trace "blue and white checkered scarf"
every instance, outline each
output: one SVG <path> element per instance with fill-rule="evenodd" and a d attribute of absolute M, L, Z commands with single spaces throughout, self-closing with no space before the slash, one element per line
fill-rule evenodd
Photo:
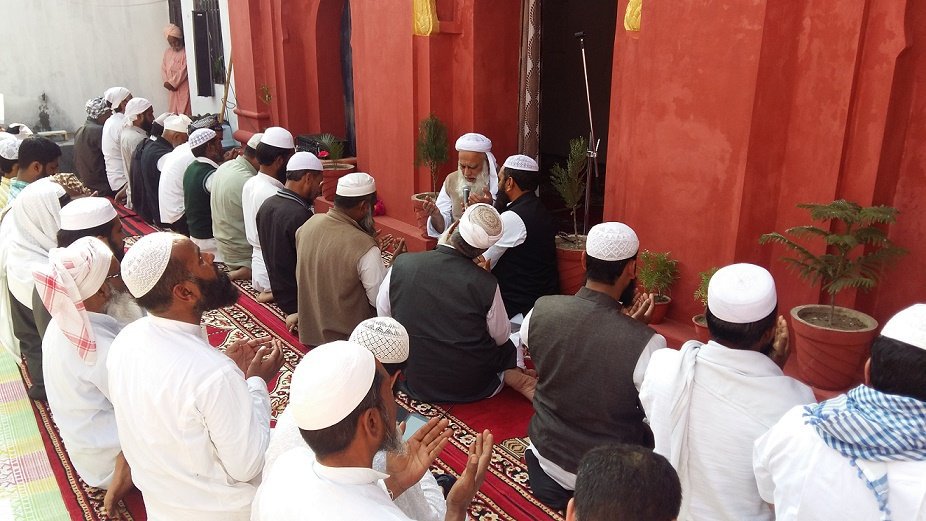
<path fill-rule="evenodd" d="M 890 521 L 890 510 L 888 506 L 888 478 L 884 462 L 897 461 L 926 461 L 926 403 L 907 397 L 883 393 L 866 386 L 859 386 L 842 396 L 816 404 L 806 406 L 803 416 L 827 445 L 849 459 L 851 464 L 857 468 L 859 476 L 873 492 L 877 500 L 882 520 Z"/>

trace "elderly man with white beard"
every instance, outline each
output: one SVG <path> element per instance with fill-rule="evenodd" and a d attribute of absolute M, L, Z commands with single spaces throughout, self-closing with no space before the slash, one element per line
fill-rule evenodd
<path fill-rule="evenodd" d="M 45 382 L 49 405 L 67 451 L 79 476 L 91 486 L 107 489 L 104 504 L 107 511 L 132 487 L 131 476 L 121 450 L 113 407 L 110 398 L 106 361 L 111 343 L 126 324 L 115 317 L 141 317 L 141 309 L 130 299 L 116 297 L 126 293 L 112 284 L 112 279 L 118 276 L 120 265 L 109 246 L 95 237 L 82 237 L 65 248 L 54 248 L 49 253 L 49 263 L 34 272 L 34 278 L 43 303 L 52 315 L 42 343 Z"/>
<path fill-rule="evenodd" d="M 424 203 L 423 208 L 428 215 L 428 235 L 437 238 L 454 222 L 458 220 L 467 206 L 477 203 L 493 204 L 498 190 L 497 168 L 495 158 L 491 151 L 492 143 L 486 136 L 476 133 L 466 133 L 456 140 L 455 148 L 459 152 L 458 169 L 447 176 L 435 202 L 429 199 Z"/>

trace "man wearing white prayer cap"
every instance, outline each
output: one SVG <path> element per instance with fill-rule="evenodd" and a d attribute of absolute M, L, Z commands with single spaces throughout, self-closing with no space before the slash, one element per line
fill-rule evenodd
<path fill-rule="evenodd" d="M 367 173 L 355 172 L 342 177 L 338 181 L 333 208 L 326 213 L 311 218 L 296 231 L 296 276 L 298 291 L 298 320 L 300 341 L 307 345 L 319 345 L 330 341 L 347 339 L 355 327 L 361 322 L 376 315 L 376 298 L 386 272 L 379 243 L 374 237 L 375 231 L 372 213 L 377 199 L 375 179 Z M 404 240 L 395 241 L 387 235 L 381 239 L 384 246 L 392 242 L 398 253 L 404 249 Z"/>
<path fill-rule="evenodd" d="M 871 346 L 871 356 L 866 365 L 864 384 L 819 404 L 794 407 L 770 430 L 755 443 L 753 466 L 760 496 L 774 506 L 778 519 L 922 519 L 926 517 L 926 437 L 926 305 L 919 302 L 899 312 L 889 320 Z"/>
<path fill-rule="evenodd" d="M 296 252 L 295 236 L 297 230 L 315 213 L 312 206 L 316 197 L 320 196 L 324 169 L 320 160 L 313 153 L 302 151 L 294 154 L 287 163 L 285 185 L 263 203 L 256 215 L 256 224 L 263 257 L 275 302 L 285 312 L 288 329 L 293 330 L 298 319 L 297 309 Z"/>
<path fill-rule="evenodd" d="M 132 205 L 132 209 L 146 220 L 150 217 L 150 212 L 146 205 L 148 204 L 145 195 L 146 187 L 143 173 L 142 158 L 145 149 L 155 144 L 162 136 L 166 119 L 173 114 L 166 112 L 153 119 L 146 138 L 139 143 L 129 157 L 130 162 L 127 167 L 130 190 L 128 200 Z M 140 210 L 145 211 L 144 216 Z M 133 191 L 131 187 L 137 187 Z"/>
<path fill-rule="evenodd" d="M 492 143 L 486 136 L 476 133 L 468 133 L 459 137 L 455 144 L 458 155 L 458 169 L 447 176 L 435 201 L 428 199 L 422 208 L 428 216 L 428 234 L 433 237 L 439 237 L 450 224 L 459 219 L 466 207 L 477 202 L 492 204 L 496 196 L 498 185 L 496 160 L 491 151 Z"/>
<path fill-rule="evenodd" d="M 279 340 L 258 349 L 261 340 L 239 340 L 227 347 L 224 354 L 207 343 L 201 329 L 203 312 L 234 304 L 239 296 L 234 284 L 214 266 L 212 254 L 202 253 L 192 241 L 178 234 L 159 232 L 142 237 L 127 252 L 120 271 L 127 288 L 149 315 L 126 326 L 113 342 L 107 363 L 110 393 L 124 455 L 132 470 L 132 479 L 143 494 L 148 515 L 151 519 L 248 520 L 256 482 L 260 475 L 269 438 L 270 412 L 267 384 L 276 376 L 282 362 Z"/>
<path fill-rule="evenodd" d="M 284 187 L 287 161 L 295 152 L 295 146 L 292 134 L 282 127 L 270 127 L 263 132 L 256 147 L 256 155 L 259 165 L 259 173 L 244 183 L 242 190 L 242 212 L 246 238 L 252 249 L 250 266 L 252 287 L 260 293 L 258 300 L 262 302 L 269 302 L 273 300 L 269 275 L 264 260 L 256 222 L 256 215 L 262 204 Z"/>
<path fill-rule="evenodd" d="M 163 156 L 159 162 L 159 168 L 161 172 L 158 188 L 158 199 L 160 215 L 160 222 L 176 232 L 190 236 L 186 215 L 184 187 L 184 179 L 186 170 L 197 159 L 192 151 L 193 145 L 199 146 L 215 137 L 215 132 L 210 129 L 203 128 L 192 131 L 187 141 L 175 147 L 173 151 Z"/>
<path fill-rule="evenodd" d="M 130 91 L 123 87 L 112 87 L 105 92 L 103 97 L 109 104 L 112 110 L 112 115 L 104 122 L 101 148 L 105 162 L 107 178 L 110 192 L 102 195 L 116 194 L 117 201 L 123 204 L 126 200 L 126 193 L 122 189 L 126 187 L 127 179 L 121 147 L 121 135 L 125 125 L 126 117 L 125 110 L 128 103 L 133 99 Z"/>
<path fill-rule="evenodd" d="M 57 234 L 57 245 L 63 249 L 82 237 L 96 237 L 109 246 L 117 260 L 122 260 L 124 253 L 125 232 L 118 214 L 110 201 L 105 198 L 92 196 L 77 199 L 64 206 L 61 210 L 61 226 Z"/>
<path fill-rule="evenodd" d="M 132 210 L 132 190 L 131 185 L 132 173 L 131 168 L 133 155 L 138 147 L 150 134 L 154 120 L 154 114 L 151 102 L 144 98 L 136 98 L 131 99 L 126 105 L 124 127 L 120 135 L 120 147 L 126 179 L 126 194 L 127 198 L 126 207 Z"/>
<path fill-rule="evenodd" d="M 509 339 L 510 326 L 496 279 L 473 261 L 503 235 L 503 224 L 496 210 L 486 203 L 475 203 L 448 229 L 449 243 L 439 244 L 436 250 L 399 257 L 386 275 L 377 298 L 378 316 L 392 316 L 408 329 L 411 343 L 411 355 L 405 372 L 408 393 L 417 399 L 434 402 L 472 402 L 495 395 L 507 384 L 530 399 L 537 381 L 518 369 L 516 348 Z"/>
<path fill-rule="evenodd" d="M 191 122 L 186 115 L 169 115 L 164 120 L 162 133 L 158 136 L 152 135 L 150 144 L 145 145 L 140 154 L 139 159 L 141 174 L 141 182 L 136 184 L 139 188 L 133 196 L 135 203 L 135 211 L 147 222 L 158 225 L 162 224 L 160 213 L 160 181 L 164 164 L 167 163 L 166 159 L 172 157 L 172 152 L 178 147 L 186 143 L 188 139 L 188 127 Z"/>
<path fill-rule="evenodd" d="M 216 170 L 223 155 L 221 136 L 209 127 L 194 131 L 190 136 L 189 144 L 195 159 L 186 169 L 182 181 L 185 215 L 190 237 L 202 251 L 213 254 L 218 262 L 225 261 L 219 254 L 216 241 L 213 235 L 213 226 L 210 199 Z"/>
<path fill-rule="evenodd" d="M 69 456 L 79 476 L 90 486 L 107 489 L 106 502 L 107 511 L 131 486 L 130 474 L 118 467 L 127 465 L 122 455 L 110 393 L 106 363 L 112 342 L 125 325 L 110 313 L 117 291 L 111 284 L 112 277 L 118 277 L 119 263 L 108 246 L 95 237 L 83 237 L 67 247 L 52 249 L 49 254 L 49 264 L 36 271 L 34 277 L 44 304 L 53 316 L 42 341 L 45 362 L 43 368 L 49 405 Z"/>
<path fill-rule="evenodd" d="M 243 189 L 246 182 L 255 176 L 260 165 L 255 154 L 263 133 L 254 133 L 244 146 L 242 154 L 220 165 L 213 177 L 213 184 L 210 199 L 213 224 L 213 234 L 216 240 L 219 253 L 227 266 L 231 269 L 229 275 L 232 280 L 251 280 L 252 247 L 247 238 L 243 212 Z"/>
<path fill-rule="evenodd" d="M 406 449 L 408 456 L 390 461 L 390 475 L 374 469 L 374 457 L 377 452 L 398 450 L 402 444 L 396 426 L 396 405 L 392 396 L 391 379 L 369 350 L 352 342 L 338 341 L 318 346 L 306 355 L 293 372 L 288 409 L 305 442 L 288 450 L 267 469 L 254 503 L 252 520 L 259 521 L 285 519 L 296 521 L 323 519 L 336 521 L 364 519 L 391 520 L 410 520 L 409 512 L 396 501 L 420 481 L 449 439 L 448 422 L 434 417 L 413 435 Z M 487 430 L 477 435 L 469 450 L 469 457 L 465 470 L 448 495 L 445 514 L 441 516 L 433 510 L 415 511 L 416 519 L 463 520 L 491 459 L 493 444 L 492 434 Z"/>
<path fill-rule="evenodd" d="M 18 152 L 21 141 L 11 137 L 7 139 L 0 139 L 0 211 L 6 206 L 9 200 L 12 180 L 17 177 L 19 168 L 18 163 Z"/>
<path fill-rule="evenodd" d="M 508 157 L 498 175 L 499 189 L 495 204 L 504 224 L 505 233 L 494 246 L 485 252 L 483 256 L 498 281 L 509 318 L 526 314 L 533 306 L 538 297 L 559 293 L 559 285 L 555 242 L 556 226 L 552 215 L 535 193 L 540 181 L 538 164 L 532 158 L 522 155 Z"/>
<path fill-rule="evenodd" d="M 524 319 L 520 331 L 520 342 L 529 348 L 539 379 L 534 399 L 534 414 L 528 427 L 532 443 L 525 455 L 532 492 L 539 500 L 555 509 L 564 509 L 575 488 L 576 476 L 582 456 L 598 445 L 625 443 L 652 447 L 652 434 L 644 422 L 644 416 L 638 405 L 638 392 L 652 353 L 667 346 L 665 338 L 645 325 L 646 316 L 652 307 L 652 298 L 646 294 L 632 310 L 635 286 L 636 260 L 640 242 L 634 230 L 621 222 L 605 222 L 592 227 L 588 234 L 583 260 L 586 271 L 586 284 L 574 295 L 541 296 Z M 597 396 L 595 401 L 587 401 L 587 396 Z"/>
<path fill-rule="evenodd" d="M 720 269 L 711 278 L 708 288 L 707 321 L 711 339 L 706 345 L 694 340 L 685 343 L 679 351 L 666 349 L 653 353 L 639 396 L 655 438 L 655 452 L 665 456 L 678 471 L 683 493 L 683 500 L 679 519 L 741 519 L 774 520 L 773 508 L 761 496 L 754 479 L 752 461 L 754 443 L 792 407 L 814 402 L 814 394 L 809 387 L 783 374 L 781 369 L 787 357 L 788 325 L 779 314 L 775 282 L 767 269 L 751 264 L 733 264 Z"/>
<path fill-rule="evenodd" d="M 104 98 L 98 97 L 87 101 L 86 106 L 87 118 L 83 126 L 76 131 L 74 138 L 74 149 L 75 173 L 86 186 L 99 194 L 105 195 L 110 192 L 102 149 L 103 126 L 112 113 Z"/>
<path fill-rule="evenodd" d="M 18 148 L 18 167 L 16 178 L 11 181 L 8 205 L 14 201 L 26 186 L 45 177 L 53 176 L 58 173 L 60 159 L 62 152 L 60 146 L 52 140 L 42 136 L 36 136 L 22 141 Z"/>

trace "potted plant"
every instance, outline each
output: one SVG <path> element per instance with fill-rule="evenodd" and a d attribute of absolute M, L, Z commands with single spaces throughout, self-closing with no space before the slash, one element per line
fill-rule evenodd
<path fill-rule="evenodd" d="M 560 233 L 556 236 L 556 243 L 560 289 L 563 294 L 575 294 L 585 281 L 585 269 L 582 263 L 582 255 L 585 249 L 586 236 L 578 234 L 578 208 L 583 200 L 586 180 L 585 175 L 587 160 L 587 142 L 583 136 L 570 140 L 570 150 L 565 167 L 558 163 L 554 164 L 551 173 L 551 183 L 562 198 L 565 206 L 571 213 L 573 224 L 573 234 Z"/>
<path fill-rule="evenodd" d="M 430 192 L 417 193 L 412 196 L 413 205 L 418 225 L 424 237 L 428 238 L 427 229 L 428 214 L 422 209 L 426 198 L 436 201 L 438 189 L 438 170 L 449 158 L 449 151 L 446 126 L 433 113 L 419 123 L 418 134 L 416 142 L 416 154 L 415 167 L 428 166 L 431 178 L 431 188 Z"/>
<path fill-rule="evenodd" d="M 322 150 L 318 151 L 324 167 L 323 175 L 322 196 L 329 201 L 333 201 L 335 194 L 338 180 L 354 170 L 355 166 L 348 163 L 340 162 L 343 156 L 344 146 L 344 142 L 332 134 L 328 133 L 324 133 L 317 137 L 318 143 L 322 146 Z"/>
<path fill-rule="evenodd" d="M 650 323 L 657 324 L 661 322 L 667 313 L 671 298 L 669 294 L 671 286 L 678 280 L 678 261 L 671 258 L 670 252 L 652 252 L 647 249 L 640 253 L 637 271 L 637 278 L 645 292 L 654 293 L 654 300 L 655 306 Z"/>
<path fill-rule="evenodd" d="M 703 271 L 698 274 L 699 280 L 699 284 L 694 293 L 694 299 L 702 304 L 705 310 L 707 306 L 708 288 L 710 279 L 719 268 L 715 266 Z M 710 338 L 705 316 L 705 312 L 692 316 L 692 321 L 694 325 L 696 333 L 696 338 L 703 343 L 708 342 Z"/>
<path fill-rule="evenodd" d="M 882 229 L 876 226 L 896 222 L 897 209 L 886 206 L 863 207 L 847 200 L 837 200 L 827 204 L 798 204 L 799 208 L 808 210 L 813 221 L 831 224 L 826 227 L 808 225 L 789 228 L 786 233 L 798 239 L 819 238 L 826 248 L 817 255 L 801 244 L 777 232 L 761 235 L 760 243 L 779 243 L 792 251 L 795 256 L 782 259 L 812 286 L 819 284 L 829 296 L 829 304 L 797 306 L 791 310 L 798 366 L 803 379 L 815 387 L 830 390 L 846 389 L 858 381 L 878 325 L 874 318 L 864 313 L 835 305 L 836 295 L 849 288 L 867 291 L 876 285 L 885 265 L 907 252 L 893 244 Z"/>

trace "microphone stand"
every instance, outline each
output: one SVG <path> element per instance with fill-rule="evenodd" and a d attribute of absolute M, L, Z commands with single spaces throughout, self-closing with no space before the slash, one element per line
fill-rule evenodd
<path fill-rule="evenodd" d="M 591 187 L 593 179 L 598 179 L 599 174 L 597 160 L 597 152 L 599 144 L 596 140 L 595 136 L 592 113 L 590 95 L 585 47 L 584 41 L 585 37 L 585 33 L 580 31 L 573 35 L 579 40 L 580 48 L 582 59 L 589 123 L 589 135 L 587 153 L 585 200 L 585 204 L 583 228 L 583 233 L 587 235 L 589 227 Z M 593 177 L 587 174 L 593 173 Z"/>

